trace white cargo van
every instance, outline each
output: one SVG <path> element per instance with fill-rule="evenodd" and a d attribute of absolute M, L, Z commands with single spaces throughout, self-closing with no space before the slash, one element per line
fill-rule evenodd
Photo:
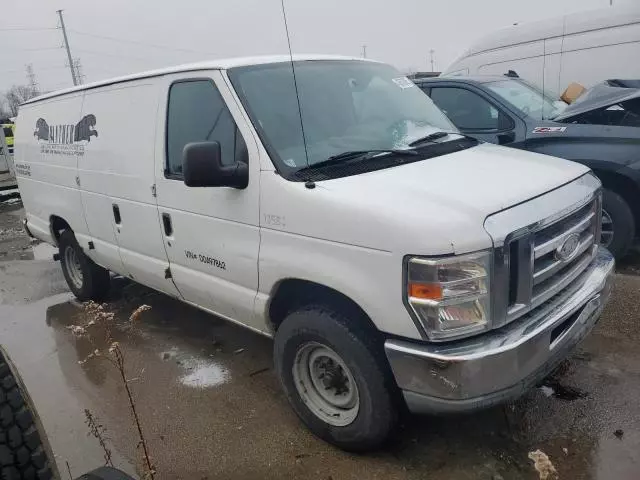
<path fill-rule="evenodd" d="M 292 407 L 315 434 L 345 449 L 375 448 L 390 434 L 404 403 L 415 412 L 467 411 L 515 398 L 547 374 L 592 329 L 608 296 L 614 260 L 598 243 L 601 219 L 601 183 L 582 165 L 532 153 L 485 144 L 459 134 L 429 98 L 390 65 L 342 57 L 300 56 L 239 59 L 184 66 L 100 82 L 42 96 L 23 105 L 18 119 L 16 169 L 26 213 L 26 227 L 33 236 L 57 246 L 64 274 L 72 291 L 81 300 L 106 297 L 112 271 L 260 333 L 275 337 L 275 367 Z"/>
<path fill-rule="evenodd" d="M 458 75 L 502 75 L 513 69 L 520 77 L 542 88 L 550 95 L 560 95 L 571 82 L 577 82 L 588 88 L 607 79 L 640 79 L 640 65 L 637 60 L 640 56 L 640 4 L 631 5 L 581 12 L 534 22 L 513 25 L 493 32 L 474 44 L 444 72 L 443 76 Z"/>

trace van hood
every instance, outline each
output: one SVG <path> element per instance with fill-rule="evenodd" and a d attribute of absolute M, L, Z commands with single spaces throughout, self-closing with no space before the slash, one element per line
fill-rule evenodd
<path fill-rule="evenodd" d="M 413 254 L 432 255 L 467 252 L 490 247 L 493 243 L 483 227 L 486 217 L 561 186 L 585 174 L 589 170 L 583 165 L 539 154 L 488 144 L 482 144 L 472 148 L 446 155 L 382 170 L 341 178 L 316 182 L 316 188 L 295 205 L 286 205 L 276 197 L 263 197 L 269 211 L 276 209 L 287 217 L 287 230 L 293 233 L 359 246 Z M 304 189 L 298 182 L 285 182 Z"/>

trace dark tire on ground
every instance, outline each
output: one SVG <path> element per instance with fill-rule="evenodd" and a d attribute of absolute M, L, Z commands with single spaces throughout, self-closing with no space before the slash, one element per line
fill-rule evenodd
<path fill-rule="evenodd" d="M 360 318 L 354 318 L 357 314 L 343 314 L 340 309 L 322 305 L 313 305 L 301 308 L 289 314 L 281 324 L 275 336 L 274 351 L 275 366 L 288 400 L 299 417 L 314 434 L 332 444 L 349 451 L 365 451 L 375 449 L 383 444 L 396 427 L 401 406 L 400 395 L 386 358 L 380 333 Z M 348 425 L 338 426 L 328 423 L 313 412 L 298 391 L 293 371 L 298 353 L 310 344 L 328 347 L 339 356 L 355 381 L 359 398 L 357 415 Z"/>
<path fill-rule="evenodd" d="M 94 300 L 98 301 L 107 298 L 110 288 L 110 276 L 108 271 L 95 263 L 88 257 L 84 253 L 77 241 L 72 230 L 65 230 L 60 236 L 58 243 L 59 249 L 60 260 L 64 276 L 69 287 L 76 297 L 81 301 Z M 69 264 L 69 258 L 75 258 L 78 263 L 74 266 Z M 81 273 L 79 275 L 73 275 L 74 270 Z"/>
<path fill-rule="evenodd" d="M 54 478 L 53 471 L 48 460 L 48 454 L 49 450 L 41 440 L 28 397 L 23 392 L 21 384 L 15 377 L 2 353 L 0 353 L 0 480 L 48 480 Z"/>
<path fill-rule="evenodd" d="M 613 223 L 613 239 L 607 248 L 614 256 L 618 260 L 625 256 L 632 244 L 635 237 L 635 221 L 633 213 L 627 202 L 620 195 L 613 191 L 608 189 L 603 189 L 603 210 L 607 212 Z"/>

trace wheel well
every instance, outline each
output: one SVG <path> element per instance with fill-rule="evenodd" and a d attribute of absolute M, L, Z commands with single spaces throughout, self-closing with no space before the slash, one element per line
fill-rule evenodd
<path fill-rule="evenodd" d="M 52 235 L 56 243 L 57 244 L 61 234 L 64 230 L 71 230 L 70 226 L 63 218 L 53 215 L 50 218 L 50 227 Z"/>
<path fill-rule="evenodd" d="M 272 330 L 275 333 L 284 319 L 293 311 L 306 305 L 319 304 L 328 305 L 338 309 L 356 321 L 362 322 L 365 328 L 377 329 L 369 317 L 360 306 L 349 297 L 334 289 L 314 282 L 298 279 L 287 279 L 281 281 L 275 288 L 268 308 L 268 312 Z"/>
<path fill-rule="evenodd" d="M 640 188 L 634 181 L 623 175 L 613 172 L 598 170 L 593 170 L 601 181 L 604 187 L 619 194 L 626 201 L 633 213 L 636 225 L 636 235 L 640 230 L 640 208 L 637 207 L 640 205 Z"/>

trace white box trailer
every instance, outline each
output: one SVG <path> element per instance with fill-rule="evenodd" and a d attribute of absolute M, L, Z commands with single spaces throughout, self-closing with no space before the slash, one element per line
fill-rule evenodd
<path fill-rule="evenodd" d="M 577 82 L 588 88 L 607 79 L 640 79 L 640 26 L 640 2 L 636 4 L 582 12 L 550 18 L 540 21 L 517 24 L 500 29 L 484 37 L 473 45 L 443 72 L 442 76 L 461 75 L 501 75 L 513 70 L 522 78 L 544 89 L 546 93 L 560 95 L 571 82 Z"/>

